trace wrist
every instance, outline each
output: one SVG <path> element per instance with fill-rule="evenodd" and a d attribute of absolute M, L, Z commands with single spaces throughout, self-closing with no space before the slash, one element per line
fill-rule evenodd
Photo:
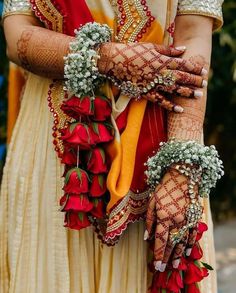
<path fill-rule="evenodd" d="M 98 60 L 97 61 L 97 65 L 99 73 L 103 74 L 107 74 L 107 73 L 109 69 L 109 65 L 111 57 L 111 52 L 114 44 L 111 42 L 107 42 L 109 43 L 104 43 L 100 44 L 97 51 L 99 56 Z"/>

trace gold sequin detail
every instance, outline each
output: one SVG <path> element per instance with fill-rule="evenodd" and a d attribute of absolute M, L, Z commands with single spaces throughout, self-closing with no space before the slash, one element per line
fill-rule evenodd
<path fill-rule="evenodd" d="M 48 95 L 48 105 L 51 113 L 52 113 L 54 121 L 53 129 L 53 142 L 55 150 L 58 154 L 59 158 L 63 155 L 64 148 L 63 144 L 60 138 L 61 136 L 60 129 L 61 129 L 65 128 L 68 124 L 68 123 L 73 121 L 73 119 L 66 115 L 60 108 L 65 97 L 65 94 L 63 89 L 63 85 L 61 81 L 57 81 L 57 82 L 52 83 L 49 88 Z"/>
<path fill-rule="evenodd" d="M 142 0 L 143 1 L 137 0 L 127 0 L 119 1 L 111 0 L 111 3 L 117 18 L 117 24 L 118 30 L 117 39 L 121 42 L 134 42 L 140 40 L 154 19 L 146 4 L 146 1 Z"/>
<path fill-rule="evenodd" d="M 31 0 L 33 9 L 38 17 L 45 23 L 46 23 L 47 27 L 53 30 L 53 31 L 62 32 L 63 32 L 63 17 L 60 13 L 51 2 L 52 1 L 46 0 L 37 0 L 33 1 Z"/>
<path fill-rule="evenodd" d="M 5 0 L 4 3 L 2 17 L 4 18 L 7 16 L 15 14 L 32 15 L 34 14 L 31 8 L 30 4 L 28 0 Z"/>
<path fill-rule="evenodd" d="M 219 27 L 223 24 L 222 9 L 223 0 L 179 0 L 178 3 L 178 8 L 177 13 L 178 15 L 189 14 L 193 14 L 206 16 L 215 18 L 214 27 L 215 29 Z"/>

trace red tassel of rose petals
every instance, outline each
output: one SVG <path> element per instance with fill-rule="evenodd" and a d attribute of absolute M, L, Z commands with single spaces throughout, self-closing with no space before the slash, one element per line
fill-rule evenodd
<path fill-rule="evenodd" d="M 87 170 L 92 173 L 94 174 L 107 173 L 108 171 L 108 165 L 106 161 L 106 158 L 104 150 L 101 148 L 95 148 L 89 152 L 87 156 Z"/>
<path fill-rule="evenodd" d="M 64 226 L 69 228 L 79 230 L 87 227 L 91 225 L 91 224 L 88 218 L 88 214 L 83 212 L 76 212 L 70 211 L 72 212 L 67 212 L 65 216 L 65 224 Z"/>
<path fill-rule="evenodd" d="M 62 163 L 69 166 L 75 166 L 77 162 L 77 153 L 75 149 L 67 145 L 64 145 L 64 151 L 62 155 L 61 162 Z"/>
<path fill-rule="evenodd" d="M 99 219 L 102 218 L 104 218 L 105 214 L 105 208 L 103 200 L 100 198 L 98 199 L 94 199 L 93 202 L 93 208 L 90 212 L 93 216 Z"/>
<path fill-rule="evenodd" d="M 92 99 L 88 96 L 80 98 L 74 96 L 69 99 L 64 101 L 61 107 L 65 114 L 78 121 L 69 124 L 65 128 L 61 129 L 61 137 L 64 147 L 64 152 L 62 156 L 62 161 L 65 165 L 65 171 L 63 176 L 65 177 L 65 183 L 63 188 L 65 193 L 60 200 L 61 211 L 65 212 L 65 218 L 64 222 L 66 227 L 79 230 L 90 225 L 90 217 L 97 218 L 103 218 L 105 215 L 105 201 L 102 196 L 107 192 L 106 181 L 106 174 L 108 171 L 108 163 L 105 152 L 102 146 L 113 139 L 114 135 L 112 126 L 110 123 L 110 117 L 112 109 L 110 100 L 106 97 L 102 96 L 98 96 Z M 82 149 L 84 156 L 79 155 Z M 99 143 L 99 147 L 95 146 Z"/>
<path fill-rule="evenodd" d="M 87 195 L 85 194 L 77 195 L 71 194 L 73 195 L 65 195 L 60 199 L 61 211 L 65 211 L 66 212 L 70 211 L 79 212 L 87 212 L 91 211 L 94 207 L 92 203 L 89 200 Z"/>
<path fill-rule="evenodd" d="M 92 123 L 91 123 L 90 127 L 92 142 L 93 140 L 95 144 L 106 143 L 112 140 L 114 136 L 113 131 L 113 129 L 110 124 L 98 123 L 94 122 Z"/>
<path fill-rule="evenodd" d="M 93 175 L 91 179 L 91 184 L 89 193 L 91 197 L 100 197 L 105 193 L 107 189 L 106 184 L 106 179 L 104 174 L 96 174 L 98 175 Z"/>
<path fill-rule="evenodd" d="M 69 170 L 66 175 L 65 178 L 65 184 L 63 188 L 66 194 L 75 194 L 79 195 L 81 194 L 88 193 L 89 189 L 89 178 L 87 172 L 79 168 L 74 168 L 70 170 Z"/>
<path fill-rule="evenodd" d="M 196 283 L 192 283 L 194 284 L 191 284 L 187 286 L 186 285 L 186 289 L 185 292 L 188 293 L 201 293 L 197 284 Z"/>
<path fill-rule="evenodd" d="M 96 96 L 94 100 L 94 114 L 92 118 L 95 121 L 104 121 L 108 120 L 111 115 L 112 109 L 111 102 L 107 97 L 103 96 Z"/>
<path fill-rule="evenodd" d="M 95 141 L 93 139 L 93 133 L 92 133 L 90 128 L 87 124 L 79 122 L 75 122 L 75 123 L 70 124 L 67 128 L 63 129 L 61 137 L 62 140 L 66 142 L 66 144 L 71 146 L 77 149 L 77 148 L 79 144 L 80 149 L 91 149 L 91 147 L 95 145 Z"/>
<path fill-rule="evenodd" d="M 80 120 L 81 116 L 90 116 L 94 114 L 94 101 L 88 96 L 86 96 L 79 98 L 75 96 L 72 96 L 71 98 L 63 102 L 61 108 L 65 114 L 66 114 L 70 117 L 74 118 L 76 120 Z"/>

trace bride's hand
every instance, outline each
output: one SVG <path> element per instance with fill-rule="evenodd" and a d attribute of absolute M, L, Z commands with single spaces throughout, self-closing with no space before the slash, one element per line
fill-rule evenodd
<path fill-rule="evenodd" d="M 144 238 L 146 240 L 154 235 L 155 239 L 154 258 L 155 260 L 154 265 L 156 270 L 164 271 L 168 262 L 172 260 L 173 267 L 177 268 L 180 262 L 180 259 L 184 252 L 185 252 L 187 256 L 190 255 L 191 249 L 195 242 L 197 229 L 192 229 L 187 232 L 179 243 L 175 245 L 172 244 L 171 237 L 175 232 L 186 224 L 186 216 L 185 218 L 186 209 L 189 204 L 189 197 L 187 193 L 188 185 L 188 178 L 184 175 L 175 170 L 170 168 L 164 176 L 161 182 L 151 196 L 150 199 L 147 212 L 146 227 Z"/>
<path fill-rule="evenodd" d="M 181 58 L 177 57 L 184 53 L 184 48 L 172 48 L 161 45 L 158 45 L 150 43 L 132 43 L 128 44 L 116 43 L 106 43 L 101 45 L 99 50 L 100 58 L 98 61 L 98 66 L 100 73 L 101 73 L 114 78 L 119 82 L 126 81 L 146 87 L 156 79 L 156 77 L 163 77 L 164 81 L 164 84 L 155 84 L 155 88 L 141 96 L 153 102 L 157 102 L 169 110 L 174 110 L 176 105 L 164 97 L 163 94 L 167 93 L 174 95 L 190 98 L 196 97 L 200 97 L 202 94 L 199 88 L 206 86 L 207 82 L 203 79 L 202 74 L 206 74 L 206 70 L 202 66 Z M 162 101 L 166 101 L 166 103 L 162 103 Z M 177 108 L 178 112 L 182 112 Z"/>

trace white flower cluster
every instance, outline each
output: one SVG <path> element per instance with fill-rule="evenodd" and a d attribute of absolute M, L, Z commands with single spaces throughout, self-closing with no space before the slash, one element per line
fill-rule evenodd
<path fill-rule="evenodd" d="M 184 142 L 172 140 L 168 142 L 160 144 L 160 148 L 156 155 L 148 159 L 147 163 L 148 169 L 146 172 L 147 177 L 147 181 L 151 189 L 155 189 L 157 185 L 160 181 L 166 169 L 170 166 L 175 163 L 182 163 L 194 166 L 198 166 L 202 168 L 202 174 L 201 178 L 199 182 L 199 195 L 203 197 L 208 196 L 210 192 L 211 188 L 215 187 L 217 180 L 221 178 L 224 174 L 223 167 L 223 162 L 219 158 L 219 156 L 215 146 L 205 146 L 198 143 L 194 141 L 188 141 Z"/>
<path fill-rule="evenodd" d="M 75 39 L 70 44 L 70 52 L 64 59 L 65 63 L 64 68 L 64 76 L 66 80 L 64 89 L 77 96 L 80 97 L 84 95 L 93 93 L 96 87 L 97 87 L 103 82 L 104 78 L 99 74 L 97 66 L 97 60 L 99 56 L 96 50 L 99 44 L 110 41 L 112 36 L 112 31 L 107 24 L 102 25 L 98 23 L 94 22 L 92 23 L 88 23 L 81 27 L 77 30 L 75 30 Z"/>

